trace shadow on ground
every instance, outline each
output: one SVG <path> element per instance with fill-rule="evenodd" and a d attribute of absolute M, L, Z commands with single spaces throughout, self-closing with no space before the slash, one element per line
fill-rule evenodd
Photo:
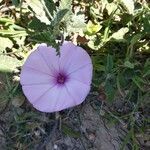
<path fill-rule="evenodd" d="M 27 149 L 34 150 L 89 150 L 114 150 L 119 149 L 126 133 L 125 129 L 124 129 L 119 125 L 110 124 L 101 114 L 100 109 L 101 106 L 99 101 L 95 98 L 97 97 L 90 94 L 86 100 L 82 105 L 63 111 L 59 113 L 59 119 L 55 120 L 55 114 L 42 113 L 35 110 L 26 100 L 22 93 L 21 88 L 18 81 L 14 80 L 14 75 L 8 72 L 0 72 L 0 149 L 12 149 L 10 150 L 16 149 L 23 150 Z"/>

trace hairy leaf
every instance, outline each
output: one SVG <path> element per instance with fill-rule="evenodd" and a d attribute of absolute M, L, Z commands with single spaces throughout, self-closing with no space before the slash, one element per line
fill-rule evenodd
<path fill-rule="evenodd" d="M 59 3 L 59 7 L 57 12 L 61 11 L 62 10 L 67 9 L 68 10 L 63 18 L 63 22 L 65 22 L 65 24 L 69 24 L 72 18 L 73 13 L 72 12 L 72 1 L 70 0 L 61 0 Z"/>
<path fill-rule="evenodd" d="M 30 23 L 29 23 L 28 27 L 31 29 L 38 31 L 42 31 L 47 29 L 48 27 L 49 26 L 39 20 L 35 17 L 35 19 L 34 17 Z"/>
<path fill-rule="evenodd" d="M 68 23 L 67 24 L 67 32 L 70 36 L 71 33 L 79 33 L 80 34 L 81 33 L 82 35 L 83 31 L 87 30 L 86 29 L 85 16 L 81 14 L 77 15 L 72 15 L 71 21 Z"/>
<path fill-rule="evenodd" d="M 59 9 L 62 9 L 60 10 L 65 9 L 69 9 L 67 10 L 71 9 L 71 5 L 72 1 L 70 0 L 61 0 L 59 4 Z"/>
<path fill-rule="evenodd" d="M 121 0 L 121 3 L 125 8 L 129 14 L 133 14 L 134 12 L 134 1 L 132 0 Z"/>
<path fill-rule="evenodd" d="M 42 22 L 47 23 L 45 24 L 50 24 L 50 22 L 47 16 L 42 2 L 38 0 L 31 0 L 27 1 L 28 6 L 30 7 L 35 14 L 36 17 Z"/>
<path fill-rule="evenodd" d="M 56 7 L 54 1 L 52 0 L 44 0 L 45 4 L 46 7 L 51 16 L 53 16 L 54 12 L 56 11 Z"/>
<path fill-rule="evenodd" d="M 16 67 L 21 65 L 21 63 L 18 59 L 10 57 L 11 56 L 1 55 L 0 56 L 0 71 L 5 72 L 12 72 Z"/>
<path fill-rule="evenodd" d="M 66 14 L 67 14 L 68 10 L 69 9 L 64 9 L 59 11 L 58 11 L 54 18 L 53 19 L 51 23 L 52 26 L 54 27 L 59 25 L 63 19 Z"/>
<path fill-rule="evenodd" d="M 4 51 L 5 51 L 6 48 L 12 48 L 13 44 L 13 42 L 8 38 L 4 37 L 0 37 L 0 53 Z"/>
<path fill-rule="evenodd" d="M 44 31 L 37 34 L 32 35 L 29 39 L 31 41 L 33 41 L 39 43 L 46 43 L 46 44 L 51 46 L 55 48 L 56 48 L 56 49 L 58 52 L 59 55 L 59 43 L 56 43 L 56 34 L 55 34 L 50 30 L 46 31 Z"/>
<path fill-rule="evenodd" d="M 122 28 L 120 29 L 116 32 L 111 35 L 110 39 L 113 39 L 117 41 L 124 41 L 124 39 L 125 41 L 124 36 L 129 30 L 126 26 L 125 28 Z"/>
<path fill-rule="evenodd" d="M 55 41 L 55 37 L 52 35 L 51 31 L 44 31 L 42 32 L 41 32 L 37 34 L 32 35 L 30 39 L 31 40 L 41 43 L 46 43 L 50 44 L 52 44 L 50 43 Z"/>

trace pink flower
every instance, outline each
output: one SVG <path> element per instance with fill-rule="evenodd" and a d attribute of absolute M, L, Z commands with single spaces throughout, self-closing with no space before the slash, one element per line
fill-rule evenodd
<path fill-rule="evenodd" d="M 56 51 L 53 47 L 48 47 L 44 44 L 42 44 L 33 52 L 31 54 L 26 61 L 22 69 L 21 74 L 21 83 L 23 91 L 25 95 L 32 105 L 38 110 L 45 112 L 53 112 L 62 110 L 71 107 L 78 105 L 84 101 L 86 97 L 89 92 L 92 78 L 92 63 L 90 58 L 86 51 L 70 42 L 65 42 L 60 48 L 60 56 L 56 55 Z"/>

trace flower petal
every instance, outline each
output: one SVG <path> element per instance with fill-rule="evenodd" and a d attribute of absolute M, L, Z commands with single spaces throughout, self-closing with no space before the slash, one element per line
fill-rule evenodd
<path fill-rule="evenodd" d="M 76 80 L 82 83 L 89 85 L 91 84 L 92 76 L 92 66 L 93 65 L 90 64 L 86 65 L 82 67 L 78 68 L 80 69 L 75 70 L 69 74 L 69 79 L 72 80 Z"/>
<path fill-rule="evenodd" d="M 68 74 L 80 68 L 81 67 L 86 66 L 84 65 L 92 64 L 91 60 L 87 52 L 81 48 L 77 46 L 76 46 L 73 44 L 68 42 L 67 44 L 62 45 L 61 49 L 60 53 L 61 52 L 60 62 L 61 66 L 60 68 L 63 70 L 65 70 Z"/>
<path fill-rule="evenodd" d="M 59 57 L 56 52 L 56 49 L 53 48 L 49 46 L 49 47 L 42 45 L 38 47 L 39 53 L 47 65 L 54 74 L 58 73 L 59 71 Z"/>
<path fill-rule="evenodd" d="M 72 98 L 72 100 L 73 100 L 75 104 L 73 105 L 77 105 L 83 102 L 85 99 L 90 90 L 90 86 L 80 82 L 76 80 L 70 80 L 70 81 L 66 83 L 66 87 L 68 92 Z"/>
<path fill-rule="evenodd" d="M 20 83 L 21 81 L 23 91 L 28 99 L 36 109 L 45 112 L 53 112 L 62 110 L 82 103 L 85 99 L 89 91 L 92 77 L 92 63 L 90 58 L 86 51 L 79 47 L 69 42 L 65 42 L 60 48 L 60 58 L 57 54 L 55 48 L 49 47 L 45 44 L 41 44 L 36 51 L 35 51 L 29 56 L 24 65 L 21 72 L 21 78 Z M 63 74 L 68 78 L 64 84 L 60 84 L 56 82 L 58 78 L 57 78 L 59 74 Z"/>
<path fill-rule="evenodd" d="M 43 59 L 39 54 L 39 52 L 40 51 L 36 50 L 35 51 L 31 53 L 25 63 L 23 68 L 27 67 L 25 66 L 32 68 L 33 68 L 39 71 L 40 72 L 48 74 L 53 75 L 53 74 L 50 69 L 47 65 L 45 61 Z"/>
<path fill-rule="evenodd" d="M 74 55 L 76 49 L 76 45 L 72 44 L 74 43 L 69 42 L 65 42 L 61 47 L 60 45 L 60 68 L 63 72 L 65 68 L 66 71 L 69 65 L 68 61 L 69 63 Z"/>
<path fill-rule="evenodd" d="M 75 106 L 75 102 L 74 101 L 67 91 L 66 87 L 64 86 L 62 87 L 61 88 L 57 102 L 55 105 L 54 109 L 55 111 L 59 111 L 70 107 Z"/>
<path fill-rule="evenodd" d="M 60 111 L 67 108 L 71 107 L 75 105 L 74 101 L 71 96 L 70 96 L 66 90 L 67 89 L 63 86 L 60 86 L 62 87 L 56 85 L 56 86 L 53 87 L 43 95 L 36 101 L 33 104 L 34 107 L 39 110 L 43 112 L 53 112 Z"/>
<path fill-rule="evenodd" d="M 44 95 L 43 95 L 37 99 L 34 103 L 32 103 L 34 107 L 38 110 L 42 111 L 43 112 L 52 112 L 54 111 L 54 107 L 56 104 L 57 100 L 59 96 L 59 91 L 60 93 L 59 88 L 59 86 L 55 85 L 55 86 L 45 92 Z"/>
<path fill-rule="evenodd" d="M 23 91 L 25 94 L 25 95 L 31 103 L 33 103 L 46 92 L 51 89 L 54 85 L 55 84 L 51 85 L 48 83 L 46 84 L 32 85 L 30 85 L 22 86 Z"/>
<path fill-rule="evenodd" d="M 62 110 L 69 107 L 74 106 L 74 102 L 73 102 L 71 97 L 68 94 L 64 86 L 59 86 L 57 85 L 55 86 L 48 91 L 36 101 L 33 104 L 34 107 L 39 110 L 43 112 L 53 112 Z"/>
<path fill-rule="evenodd" d="M 51 84 L 53 85 L 55 78 L 47 74 L 40 72 L 39 71 L 34 69 L 35 68 L 31 68 L 24 66 L 21 72 L 21 76 L 20 74 L 21 79 L 20 81 L 22 85 L 31 85 L 36 84 L 49 83 L 51 86 Z"/>

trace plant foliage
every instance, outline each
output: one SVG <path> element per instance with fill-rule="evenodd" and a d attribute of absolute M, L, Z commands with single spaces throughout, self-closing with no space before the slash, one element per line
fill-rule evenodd
<path fill-rule="evenodd" d="M 91 93 L 96 93 L 97 97 L 101 97 L 99 102 L 109 107 L 109 116 L 113 116 L 111 120 L 117 120 L 125 123 L 128 131 L 126 136 L 120 147 L 123 149 L 128 145 L 133 149 L 140 149 L 140 142 L 137 142 L 136 134 L 140 134 L 143 136 L 147 130 L 149 122 L 147 111 L 149 105 L 150 75 L 150 42 L 150 8 L 149 1 L 145 0 L 89 0 L 73 0 L 75 1 L 67 0 L 25 0 L 27 1 L 19 0 L 0 0 L 0 12 L 0 74 L 4 74 L 4 79 L 0 77 L 0 91 L 1 89 L 1 82 L 6 82 L 1 96 L 0 94 L 0 103 L 6 99 L 10 100 L 22 93 L 18 83 L 14 82 L 14 73 L 17 67 L 21 67 L 22 63 L 39 43 L 45 43 L 54 47 L 57 49 L 59 55 L 59 47 L 63 42 L 65 40 L 69 40 L 83 47 L 88 51 L 93 61 L 93 76 L 92 89 Z M 20 108 L 14 108 L 16 105 L 11 106 L 13 109 L 14 120 L 9 120 L 10 125 L 7 130 L 8 140 L 12 145 L 12 149 L 30 149 L 30 146 L 26 148 L 30 141 L 34 145 L 35 140 L 38 143 L 42 137 L 38 137 L 30 134 L 37 129 L 41 130 L 47 122 L 41 121 L 40 115 L 21 102 L 16 100 L 12 100 Z M 74 131 L 66 125 L 62 127 L 63 133 L 77 138 L 81 136 L 78 132 Z M 118 110 L 116 104 L 119 98 L 121 105 Z M 11 73 L 12 79 L 8 79 L 8 73 Z M 20 68 L 16 74 L 18 80 Z M 29 124 L 25 124 L 26 120 L 30 122 Z M 45 136 L 44 130 L 41 136 Z"/>

